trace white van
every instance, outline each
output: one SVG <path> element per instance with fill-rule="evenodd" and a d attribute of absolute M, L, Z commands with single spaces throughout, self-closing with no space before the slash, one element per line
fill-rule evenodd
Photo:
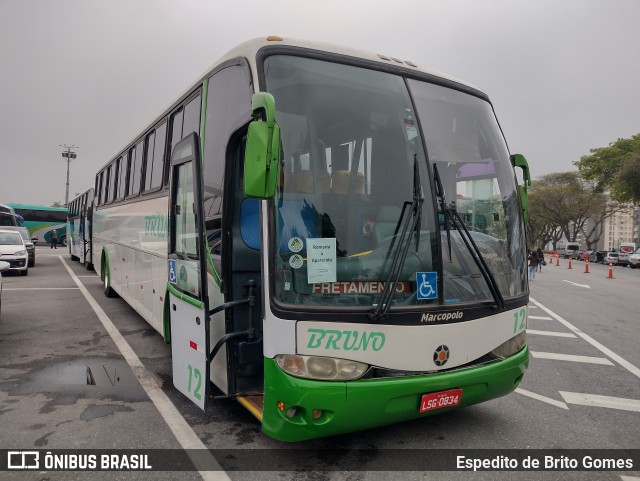
<path fill-rule="evenodd" d="M 580 243 L 576 242 L 566 242 L 563 247 L 559 247 L 558 252 L 561 257 L 568 258 L 577 259 L 579 254 L 580 248 Z"/>

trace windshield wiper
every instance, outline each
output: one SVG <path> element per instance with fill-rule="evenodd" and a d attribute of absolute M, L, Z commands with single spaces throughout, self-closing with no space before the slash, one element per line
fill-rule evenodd
<path fill-rule="evenodd" d="M 405 202 L 402 209 L 387 256 L 382 266 L 386 265 L 389 253 L 392 252 L 396 239 L 400 239 L 395 250 L 389 272 L 375 310 L 369 314 L 369 318 L 373 320 L 380 320 L 386 317 L 390 309 L 404 264 L 411 244 L 412 233 L 415 233 L 416 253 L 418 250 L 420 233 L 422 209 L 424 198 L 420 181 L 420 174 L 417 156 L 414 154 L 413 199 L 411 203 Z M 400 226 L 400 222 L 404 217 L 400 237 L 397 236 Z M 406 206 L 410 206 L 409 213 L 405 218 Z"/>
<path fill-rule="evenodd" d="M 447 235 L 449 257 L 449 261 L 452 262 L 451 253 L 451 238 L 449 221 L 456 229 L 481 273 L 495 301 L 497 308 L 501 310 L 505 308 L 505 303 L 494 275 L 489 268 L 481 252 L 457 211 L 446 203 L 444 191 L 437 166 L 434 162 L 434 178 L 436 186 L 436 192 L 444 217 L 444 223 Z"/>

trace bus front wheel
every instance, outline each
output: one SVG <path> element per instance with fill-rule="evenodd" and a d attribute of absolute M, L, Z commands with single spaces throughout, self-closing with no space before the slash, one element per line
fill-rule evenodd
<path fill-rule="evenodd" d="M 110 274 L 107 262 L 103 262 L 103 271 L 102 269 L 103 277 L 103 290 L 106 297 L 111 298 L 116 296 L 115 291 L 111 288 L 110 283 Z"/>

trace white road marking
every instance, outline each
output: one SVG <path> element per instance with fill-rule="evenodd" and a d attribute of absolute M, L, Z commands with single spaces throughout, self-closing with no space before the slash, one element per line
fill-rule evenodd
<path fill-rule="evenodd" d="M 529 315 L 528 318 L 530 319 L 547 320 L 553 320 L 553 318 L 552 317 L 544 316 L 535 316 Z"/>
<path fill-rule="evenodd" d="M 609 365 L 613 365 L 613 363 L 607 359 L 603 358 L 584 356 L 573 355 L 554 353 L 542 352 L 530 351 L 531 356 L 535 358 L 566 361 L 588 363 L 594 364 Z"/>
<path fill-rule="evenodd" d="M 537 330 L 527 329 L 527 334 L 530 334 L 546 336 L 560 337 L 569 338 L 577 338 L 574 334 L 570 333 L 559 332 L 547 331 L 541 331 Z"/>
<path fill-rule="evenodd" d="M 566 403 L 549 398 L 520 388 L 516 388 L 515 392 L 532 398 L 538 400 L 545 402 L 564 409 L 569 410 L 569 408 Z"/>
<path fill-rule="evenodd" d="M 585 288 L 590 289 L 590 286 L 588 285 L 579 284 L 571 281 L 565 280 L 563 281 L 576 286 Z"/>
<path fill-rule="evenodd" d="M 529 299 L 550 315 L 554 317 L 557 321 L 563 324 L 577 335 L 585 340 L 604 354 L 628 370 L 640 379 L 640 369 L 629 362 L 586 334 L 558 315 L 540 303 L 531 298 Z"/>
<path fill-rule="evenodd" d="M 591 394 L 567 392 L 559 391 L 560 395 L 562 396 L 566 403 L 580 405 L 602 407 L 630 411 L 640 412 L 640 400 L 621 398 Z"/>
<path fill-rule="evenodd" d="M 216 471 L 199 471 L 200 476 L 206 481 L 216 481 L 220 480 L 231 481 L 211 454 L 198 451 L 192 456 L 188 450 L 204 450 L 208 449 L 159 386 L 153 375 L 149 373 L 133 350 L 104 311 L 66 263 L 64 259 L 60 254 L 59 258 L 112 339 L 131 368 L 134 374 L 150 399 L 152 401 L 182 447 L 192 459 L 197 468 L 198 461 L 206 458 L 206 465 L 210 467 L 217 467 Z"/>
<path fill-rule="evenodd" d="M 41 288 L 3 288 L 3 291 L 11 291 L 30 290 L 78 290 L 78 287 L 43 287 Z"/>

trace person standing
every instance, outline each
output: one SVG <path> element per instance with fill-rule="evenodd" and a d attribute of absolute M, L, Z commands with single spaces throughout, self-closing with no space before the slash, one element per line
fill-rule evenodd
<path fill-rule="evenodd" d="M 51 233 L 51 248 L 57 249 L 57 231 L 55 228 Z"/>
<path fill-rule="evenodd" d="M 536 252 L 530 249 L 529 254 L 528 260 L 529 272 L 529 280 L 535 280 L 536 269 L 538 264 L 538 258 Z"/>
<path fill-rule="evenodd" d="M 541 248 L 538 248 L 536 252 L 537 258 L 537 269 L 540 273 L 541 272 L 544 260 L 544 253 Z"/>

